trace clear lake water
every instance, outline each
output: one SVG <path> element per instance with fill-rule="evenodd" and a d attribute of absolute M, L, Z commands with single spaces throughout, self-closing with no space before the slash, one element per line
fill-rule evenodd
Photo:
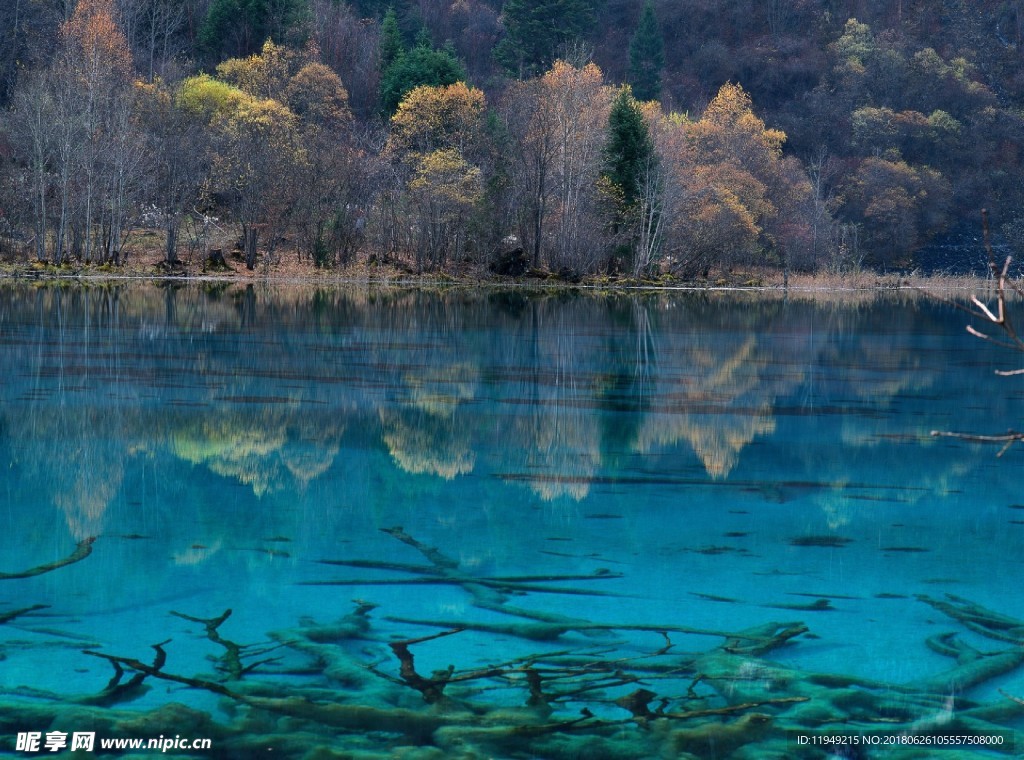
<path fill-rule="evenodd" d="M 931 430 L 1001 433 L 1019 423 L 1024 402 L 1020 377 L 997 377 L 1024 358 L 967 335 L 968 315 L 934 299 L 903 294 L 829 303 L 780 294 L 664 292 L 614 296 L 495 291 L 187 285 L 0 283 L 0 700 L 0 749 L 12 752 L 18 732 L 85 731 L 104 736 L 210 736 L 213 748 L 177 757 L 423 758 L 920 757 L 1012 756 L 1024 712 L 1008 695 L 1022 695 L 1024 512 L 1020 449 L 930 436 Z M 1002 743 L 941 750 L 897 737 L 989 735 Z"/>

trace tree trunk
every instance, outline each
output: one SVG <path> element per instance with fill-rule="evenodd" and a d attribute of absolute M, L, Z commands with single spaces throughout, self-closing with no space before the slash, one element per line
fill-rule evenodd
<path fill-rule="evenodd" d="M 167 214 L 167 219 L 165 228 L 166 236 L 165 258 L 168 265 L 175 265 L 177 262 L 177 241 L 178 227 L 176 214 Z"/>
<path fill-rule="evenodd" d="M 257 257 L 257 250 L 258 230 L 252 225 L 243 225 L 243 240 L 245 260 L 247 269 L 251 271 L 255 269 Z"/>

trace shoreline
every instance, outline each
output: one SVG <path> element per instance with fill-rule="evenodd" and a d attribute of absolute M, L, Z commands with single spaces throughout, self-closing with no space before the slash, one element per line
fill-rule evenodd
<path fill-rule="evenodd" d="M 378 268 L 361 263 L 333 270 L 314 270 L 312 266 L 286 267 L 271 266 L 222 272 L 161 272 L 156 265 L 126 265 L 119 267 L 84 265 L 58 268 L 34 263 L 20 264 L 0 263 L 0 281 L 18 282 L 101 284 L 111 282 L 196 285 L 206 284 L 314 287 L 371 287 L 425 289 L 461 289 L 470 288 L 540 292 L 632 293 L 705 293 L 854 294 L 898 292 L 928 295 L 928 291 L 961 292 L 968 296 L 994 294 L 995 280 L 975 275 L 935 275 L 884 273 L 867 270 L 843 274 L 790 274 L 786 283 L 783 273 L 772 270 L 747 270 L 701 281 L 688 281 L 676 279 L 640 280 L 604 276 L 573 281 L 546 273 L 516 278 L 491 274 L 471 275 L 467 273 L 435 272 L 412 274 L 392 266 Z"/>

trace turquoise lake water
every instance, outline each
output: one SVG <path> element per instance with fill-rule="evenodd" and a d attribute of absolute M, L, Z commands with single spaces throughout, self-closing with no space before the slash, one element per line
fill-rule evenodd
<path fill-rule="evenodd" d="M 778 295 L 668 293 L 610 297 L 493 292 L 131 285 L 39 287 L 0 283 L 0 527 L 0 749 L 14 753 L 19 732 L 94 732 L 97 737 L 210 737 L 212 750 L 169 752 L 183 757 L 452 758 L 846 757 L 929 756 L 935 745 L 908 747 L 908 737 L 981 736 L 1002 744 L 941 750 L 941 757 L 1005 756 L 1023 750 L 1024 709 L 1006 695 L 1024 695 L 1024 493 L 1020 491 L 1021 451 L 929 436 L 932 429 L 1001 434 L 1019 422 L 1024 403 L 1020 379 L 995 376 L 1022 358 L 967 335 L 968 315 L 933 299 L 897 295 L 834 305 Z"/>

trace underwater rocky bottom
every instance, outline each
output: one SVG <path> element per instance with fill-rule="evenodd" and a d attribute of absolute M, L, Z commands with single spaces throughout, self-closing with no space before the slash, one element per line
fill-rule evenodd
<path fill-rule="evenodd" d="M 174 639 L 149 642 L 150 658 L 131 657 L 92 646 L 71 632 L 33 626 L 45 606 L 33 605 L 0 613 L 0 625 L 21 627 L 42 636 L 46 643 L 6 641 L 4 650 L 32 646 L 74 649 L 83 660 L 102 659 L 110 665 L 110 682 L 95 694 L 62 694 L 25 687 L 5 690 L 0 734 L 90 731 L 104 737 L 201 737 L 210 739 L 212 749 L 176 757 L 388 758 L 421 759 L 460 758 L 660 758 L 929 757 L 960 758 L 1016 755 L 1024 746 L 1024 700 L 1000 690 L 996 698 L 978 702 L 971 694 L 1024 665 L 1024 622 L 953 595 L 915 598 L 938 614 L 942 630 L 919 644 L 949 659 L 948 668 L 903 684 L 834 673 L 804 671 L 772 660 L 782 650 L 800 647 L 816 635 L 797 613 L 827 609 L 827 598 L 789 606 L 793 618 L 730 632 L 693 628 L 670 621 L 588 620 L 519 606 L 531 594 L 602 596 L 600 581 L 624 577 L 603 569 L 591 575 L 474 576 L 443 549 L 423 543 L 400 526 L 382 530 L 419 561 L 329 560 L 336 567 L 369 569 L 392 577 L 375 580 L 345 578 L 314 582 L 343 589 L 385 585 L 458 588 L 479 616 L 463 615 L 461 620 L 414 619 L 356 598 L 347 613 L 335 620 L 302 619 L 295 627 L 270 632 L 264 641 L 239 643 L 221 633 L 233 610 L 205 619 L 177 610 L 167 611 L 205 641 L 207 667 L 196 673 L 181 669 Z M 498 640 L 493 652 L 508 652 L 514 639 L 524 654 L 468 666 L 458 663 L 461 644 L 444 650 L 454 661 L 445 668 L 428 670 L 417 663 L 417 653 L 437 643 L 469 638 Z M 95 539 L 89 538 L 61 561 L 0 575 L 0 581 L 27 578 L 88 562 Z M 133 710 L 131 703 L 158 687 L 172 695 L 160 706 Z M 184 704 L 198 692 L 215 700 L 209 711 Z M 89 756 L 124 753 L 96 748 Z"/>

